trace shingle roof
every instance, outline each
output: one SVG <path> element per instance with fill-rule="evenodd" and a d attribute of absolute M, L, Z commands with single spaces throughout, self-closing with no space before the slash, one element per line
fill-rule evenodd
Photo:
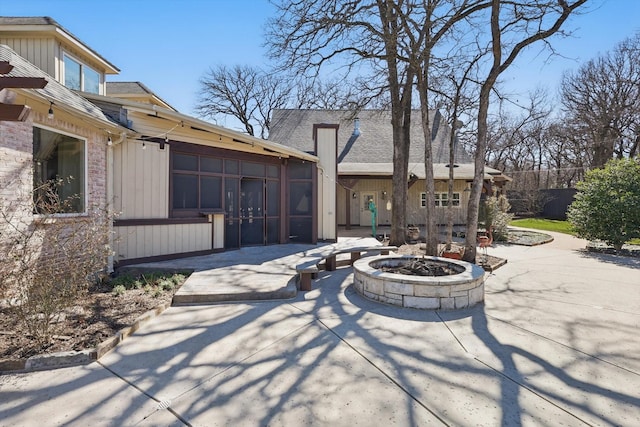
<path fill-rule="evenodd" d="M 48 101 L 52 101 L 61 108 L 68 106 L 75 110 L 83 113 L 95 119 L 107 122 L 111 122 L 99 108 L 78 94 L 58 82 L 52 77 L 19 55 L 9 47 L 5 45 L 0 45 L 0 61 L 8 61 L 14 68 L 5 76 L 14 77 L 40 77 L 45 78 L 48 82 L 46 86 L 42 89 L 30 89 L 38 93 Z"/>
<path fill-rule="evenodd" d="M 152 95 L 154 93 L 140 82 L 106 82 L 106 91 L 107 95 L 118 94 L 148 94 Z"/>
<path fill-rule="evenodd" d="M 151 98 L 154 98 L 159 101 L 162 105 L 177 111 L 177 110 L 145 85 L 142 83 L 137 81 L 135 82 L 106 82 L 106 94 L 109 96 L 118 96 L 122 97 L 125 95 L 140 95 L 147 96 Z"/>
<path fill-rule="evenodd" d="M 390 112 L 385 110 L 365 110 L 358 112 L 360 134 L 357 138 L 354 134 L 354 112 L 346 110 L 312 110 L 285 109 L 274 110 L 270 127 L 269 140 L 293 147 L 306 152 L 313 152 L 314 146 L 312 131 L 315 124 L 339 124 L 338 137 L 338 151 L 339 163 L 359 164 L 392 163 L 393 155 L 392 129 Z M 448 163 L 450 129 L 437 111 L 430 111 L 430 121 L 432 128 L 432 146 L 434 163 Z M 410 163 L 424 163 L 424 138 L 419 110 L 413 110 L 412 115 L 410 157 Z M 455 163 L 471 163 L 471 157 L 458 146 L 456 150 Z"/>

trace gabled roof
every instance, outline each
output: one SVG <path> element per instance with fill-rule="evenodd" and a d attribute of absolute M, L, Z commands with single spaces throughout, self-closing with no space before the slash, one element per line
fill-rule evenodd
<path fill-rule="evenodd" d="M 126 99 L 135 100 L 139 102 L 147 102 L 158 105 L 176 111 L 176 109 L 160 97 L 141 82 L 106 82 L 106 95 Z"/>
<path fill-rule="evenodd" d="M 53 19 L 49 17 L 0 17 L 0 33 L 11 33 L 22 34 L 32 32 L 36 33 L 41 32 L 50 34 L 56 39 L 63 40 L 81 51 L 101 65 L 106 74 L 118 74 L 120 70 L 94 50 L 91 48 Z"/>
<path fill-rule="evenodd" d="M 357 113 L 347 110 L 314 110 L 284 109 L 274 111 L 270 127 L 269 139 L 307 152 L 314 152 L 313 129 L 314 125 L 322 124 L 339 125 L 338 136 L 338 162 L 353 165 L 361 164 L 367 171 L 367 164 L 393 162 L 393 143 L 390 111 L 384 110 L 363 110 Z M 430 116 L 433 157 L 433 163 L 449 163 L 449 141 L 450 129 L 439 112 L 431 111 Z M 419 110 L 413 110 L 412 114 L 410 156 L 410 163 L 424 163 L 424 136 L 421 123 L 421 115 Z M 471 157 L 457 144 L 455 159 L 455 164 L 472 163 Z M 359 136 L 354 134 L 355 116 L 359 121 Z M 355 171 L 352 166 L 350 170 Z"/>
<path fill-rule="evenodd" d="M 58 82 L 52 77 L 19 55 L 9 47 L 5 45 L 0 45 L 0 61 L 8 61 L 14 68 L 5 76 L 12 77 L 38 77 L 45 78 L 48 82 L 46 86 L 42 89 L 13 89 L 28 91 L 45 102 L 54 102 L 53 108 L 66 110 L 74 114 L 80 114 L 88 118 L 113 126 L 118 126 L 113 122 L 96 106 L 83 97 Z"/>

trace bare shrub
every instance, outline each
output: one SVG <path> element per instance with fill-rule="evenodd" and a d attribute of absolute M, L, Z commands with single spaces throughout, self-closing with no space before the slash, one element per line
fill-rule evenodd
<path fill-rule="evenodd" d="M 0 295 L 22 320 L 33 338 L 43 345 L 49 342 L 54 331 L 56 316 L 64 316 L 64 310 L 69 309 L 86 293 L 89 285 L 99 279 L 104 272 L 111 250 L 109 245 L 112 217 L 104 207 L 92 206 L 84 213 L 71 215 L 74 197 L 60 198 L 58 190 L 62 182 L 50 181 L 35 188 L 32 194 L 25 197 L 18 195 L 0 200 Z"/>

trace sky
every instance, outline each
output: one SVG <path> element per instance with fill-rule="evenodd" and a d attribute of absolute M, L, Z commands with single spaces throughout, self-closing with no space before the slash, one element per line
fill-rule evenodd
<path fill-rule="evenodd" d="M 119 75 L 107 77 L 107 81 L 140 81 L 182 113 L 193 114 L 199 88 L 199 79 L 214 65 L 248 65 L 268 68 L 264 34 L 264 27 L 268 18 L 274 15 L 275 9 L 267 0 L 6 0 L 0 0 L 0 16 L 49 16 L 121 70 Z M 534 48 L 516 62 L 502 77 L 510 93 L 522 94 L 539 86 L 546 86 L 555 94 L 563 71 L 577 69 L 581 63 L 613 48 L 616 43 L 640 30 L 640 0 L 590 0 L 585 14 L 571 17 L 564 27 L 573 33 L 570 38 L 552 40 L 558 55 L 551 56 Z"/>

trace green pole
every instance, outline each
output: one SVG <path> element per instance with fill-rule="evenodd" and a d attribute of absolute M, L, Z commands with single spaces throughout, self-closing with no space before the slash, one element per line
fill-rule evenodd
<path fill-rule="evenodd" d="M 373 200 L 370 200 L 369 205 L 369 209 L 371 213 L 372 227 L 372 236 L 375 237 L 377 233 L 376 232 L 376 225 L 377 209 Z"/>

